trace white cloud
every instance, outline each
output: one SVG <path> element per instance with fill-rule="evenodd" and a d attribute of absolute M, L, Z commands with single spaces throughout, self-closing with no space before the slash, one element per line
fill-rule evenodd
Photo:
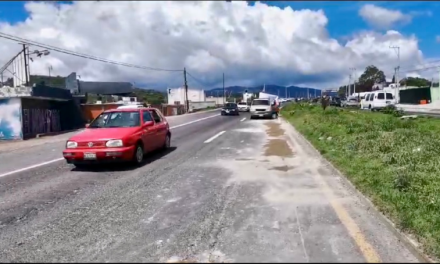
<path fill-rule="evenodd" d="M 404 36 L 394 30 L 382 34 L 371 32 L 361 32 L 349 38 L 345 45 L 330 37 L 326 27 L 329 20 L 322 11 L 282 9 L 259 3 L 252 7 L 241 1 L 228 3 L 203 1 L 197 2 L 154 2 L 148 1 L 126 2 L 111 2 L 83 1 L 68 5 L 56 5 L 46 2 L 32 2 L 25 5 L 31 16 L 25 22 L 12 25 L 6 23 L 0 24 L 0 31 L 47 44 L 126 63 L 171 69 L 185 69 L 210 88 L 221 84 L 222 72 L 226 77 L 226 85 L 259 85 L 263 83 L 271 83 L 283 85 L 305 85 L 323 88 L 342 85 L 348 78 L 348 68 L 355 67 L 361 72 L 367 65 L 373 64 L 384 70 L 390 76 L 398 58 L 389 45 L 401 45 L 401 63 L 413 64 L 424 60 L 415 36 Z M 47 74 L 49 64 L 53 66 L 53 74 L 65 76 L 75 70 L 83 80 L 120 81 L 132 81 L 149 84 L 162 88 L 182 86 L 184 74 L 143 70 L 117 66 L 52 52 L 49 56 L 37 59 L 31 65 L 31 73 L 36 74 Z M 11 58 L 20 48 L 16 43 L 0 38 L 0 54 L 9 54 Z M 203 86 L 188 76 L 190 86 L 201 87 Z M 8 56 L 1 56 L 0 64 L 9 60 Z"/>
<path fill-rule="evenodd" d="M 375 27 L 383 29 L 388 29 L 398 24 L 405 24 L 411 22 L 413 16 L 406 14 L 404 14 L 398 10 L 392 10 L 370 4 L 366 4 L 359 10 L 359 14 L 366 22 Z"/>

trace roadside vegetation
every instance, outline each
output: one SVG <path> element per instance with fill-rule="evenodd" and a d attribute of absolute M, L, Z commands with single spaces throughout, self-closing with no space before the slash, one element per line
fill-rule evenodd
<path fill-rule="evenodd" d="M 419 117 L 415 119 L 400 119 L 402 113 L 390 108 L 381 113 L 348 109 L 342 109 L 331 107 L 324 111 L 320 105 L 292 103 L 282 109 L 283 116 L 317 148 L 323 156 L 335 165 L 359 190 L 370 198 L 376 206 L 396 224 L 398 228 L 415 236 L 423 246 L 426 253 L 440 260 L 440 119 L 425 117 Z"/>

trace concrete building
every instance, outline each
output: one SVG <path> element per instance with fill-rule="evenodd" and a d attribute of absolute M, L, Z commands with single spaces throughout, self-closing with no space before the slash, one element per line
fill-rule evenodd
<path fill-rule="evenodd" d="M 185 89 L 184 87 L 181 87 L 177 88 L 169 88 L 167 91 L 167 99 L 168 104 L 172 105 L 177 104 L 185 104 Z M 205 94 L 204 90 L 195 89 L 191 88 L 188 88 L 188 100 L 191 102 L 205 102 L 206 100 Z"/>
<path fill-rule="evenodd" d="M 253 93 L 245 92 L 243 94 L 243 101 L 246 102 L 250 102 L 250 101 L 254 95 Z"/>
<path fill-rule="evenodd" d="M 205 94 L 204 90 L 201 90 L 188 88 L 188 92 L 189 110 L 187 111 L 191 112 L 210 107 L 215 107 L 218 101 L 214 100 L 207 100 Z M 167 99 L 168 105 L 185 105 L 185 88 L 180 86 L 179 88 L 169 89 L 167 91 Z"/>
<path fill-rule="evenodd" d="M 5 86 L 0 88 L 0 140 L 28 139 L 34 137 L 39 134 L 54 133 L 77 128 L 83 125 L 82 119 L 70 92 L 66 89 L 50 87 L 42 85 L 38 85 L 31 87 L 11 87 Z"/>
<path fill-rule="evenodd" d="M 215 102 L 216 105 L 224 105 L 225 101 L 225 98 L 223 97 L 218 97 L 210 96 L 206 98 L 206 101 L 213 102 Z"/>
<path fill-rule="evenodd" d="M 87 94 L 110 95 L 116 95 L 121 96 L 130 94 L 133 90 L 133 85 L 128 82 L 94 82 L 78 81 L 76 73 L 72 73 L 65 79 L 65 87 L 62 88 L 49 86 L 43 83 L 36 83 L 31 86 L 25 86 L 23 82 L 17 82 L 25 77 L 12 80 L 12 86 L 6 86 L 0 87 L 0 140 L 27 139 L 32 138 L 40 134 L 55 133 L 84 127 L 86 120 L 80 105 L 85 103 Z M 126 102 L 122 102 L 119 104 L 126 104 Z"/>

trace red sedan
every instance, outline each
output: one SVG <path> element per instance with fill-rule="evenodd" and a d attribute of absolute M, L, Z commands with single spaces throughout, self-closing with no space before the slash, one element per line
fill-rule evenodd
<path fill-rule="evenodd" d="M 67 162 L 76 166 L 80 166 L 85 164 L 121 161 L 132 162 L 136 164 L 141 164 L 145 154 L 161 148 L 165 149 L 170 147 L 171 134 L 168 123 L 166 119 L 159 110 L 152 108 L 128 108 L 124 109 L 114 109 L 105 111 L 102 113 L 88 125 L 84 131 L 71 137 L 66 143 L 66 148 L 62 153 Z"/>

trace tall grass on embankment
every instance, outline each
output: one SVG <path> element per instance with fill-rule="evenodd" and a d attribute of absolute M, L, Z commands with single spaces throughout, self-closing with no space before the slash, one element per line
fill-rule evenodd
<path fill-rule="evenodd" d="M 428 254 L 440 259 L 440 119 L 421 117 L 414 119 L 399 119 L 399 113 L 391 109 L 386 113 L 375 113 L 367 111 L 351 110 L 345 110 L 329 107 L 324 112 L 320 106 L 314 105 L 293 103 L 282 109 L 282 115 L 319 150 L 324 157 L 335 165 L 359 190 L 370 198 L 374 204 L 402 230 L 415 235 Z"/>

